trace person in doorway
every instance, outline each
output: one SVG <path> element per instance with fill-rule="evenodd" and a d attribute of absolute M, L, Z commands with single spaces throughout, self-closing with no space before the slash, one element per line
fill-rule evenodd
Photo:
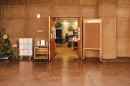
<path fill-rule="evenodd" d="M 68 33 L 66 33 L 65 40 L 66 38 L 66 42 L 68 42 L 69 36 L 68 38 Z"/>
<path fill-rule="evenodd" d="M 72 38 L 74 42 L 77 42 L 77 36 L 73 36 L 73 38 Z"/>
<path fill-rule="evenodd" d="M 73 51 L 76 47 L 77 49 L 78 44 L 77 40 L 78 42 L 77 36 L 73 36 L 72 40 L 73 38 Z"/>

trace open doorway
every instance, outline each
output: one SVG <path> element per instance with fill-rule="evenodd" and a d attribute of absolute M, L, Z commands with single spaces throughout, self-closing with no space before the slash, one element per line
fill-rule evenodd
<path fill-rule="evenodd" d="M 55 18 L 55 30 L 56 28 L 55 33 L 55 37 L 56 51 L 56 55 L 59 56 L 73 56 L 77 57 L 78 47 L 78 18 L 61 18 L 57 17 L 59 18 Z"/>

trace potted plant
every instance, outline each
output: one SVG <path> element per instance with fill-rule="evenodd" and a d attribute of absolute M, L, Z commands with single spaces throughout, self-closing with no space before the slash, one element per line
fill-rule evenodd
<path fill-rule="evenodd" d="M 0 58 L 5 58 L 6 57 L 11 58 L 13 54 L 13 53 L 10 47 L 10 42 L 8 38 L 9 38 L 7 34 L 0 34 Z"/>

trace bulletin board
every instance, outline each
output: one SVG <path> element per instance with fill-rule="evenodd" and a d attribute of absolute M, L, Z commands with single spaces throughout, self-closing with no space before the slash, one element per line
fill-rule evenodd
<path fill-rule="evenodd" d="M 102 24 L 101 19 L 84 19 L 83 24 L 83 58 L 85 58 L 85 54 L 87 51 L 85 50 L 94 50 L 99 51 L 99 57 L 101 62 L 102 60 Z"/>
<path fill-rule="evenodd" d="M 85 23 L 84 34 L 84 48 L 91 48 L 96 49 L 100 49 L 100 23 Z"/>

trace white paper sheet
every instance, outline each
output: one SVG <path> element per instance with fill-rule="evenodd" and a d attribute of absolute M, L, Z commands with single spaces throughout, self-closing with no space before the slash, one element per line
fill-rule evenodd
<path fill-rule="evenodd" d="M 41 40 L 41 45 L 45 45 L 46 40 L 45 42 L 45 40 Z"/>

